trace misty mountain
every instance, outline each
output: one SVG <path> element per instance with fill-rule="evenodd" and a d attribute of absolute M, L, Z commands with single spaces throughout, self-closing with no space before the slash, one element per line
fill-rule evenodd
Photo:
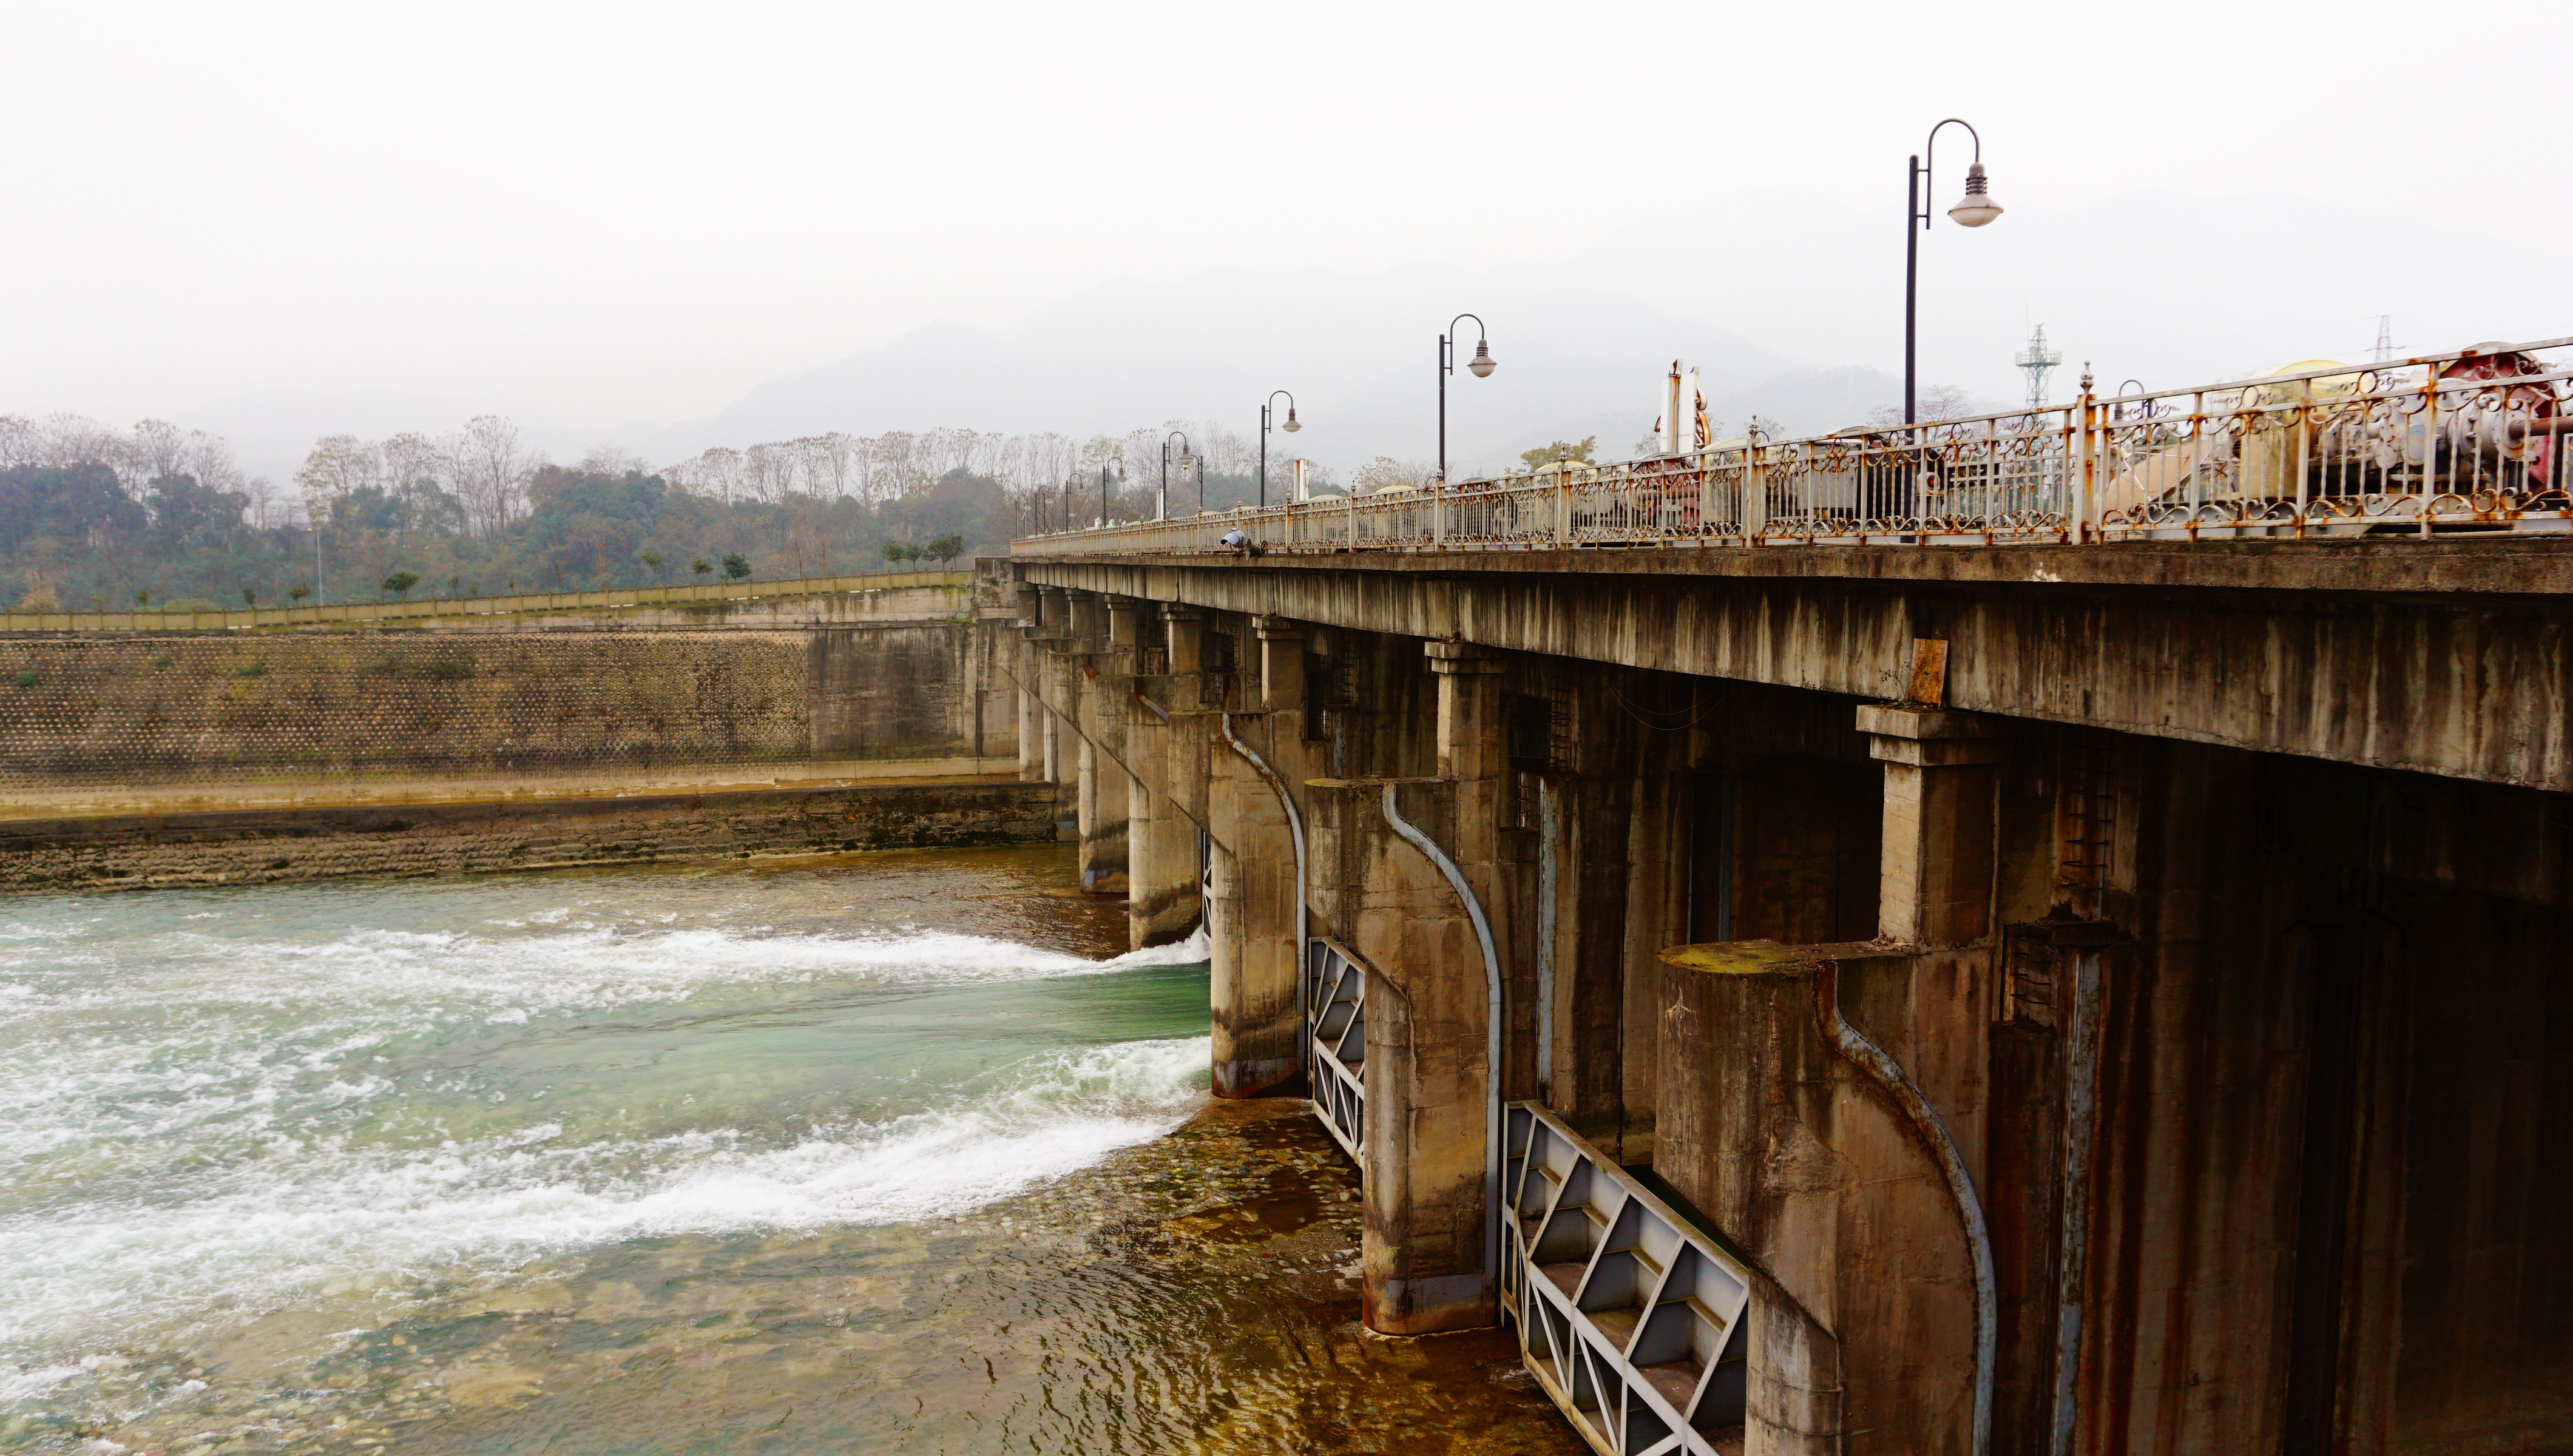
<path fill-rule="evenodd" d="M 1458 299 L 1481 304 L 1498 369 L 1486 379 L 1459 370 L 1447 383 L 1451 467 L 1479 469 L 1554 438 L 1599 434 L 1604 448 L 1621 453 L 1652 424 L 1661 374 L 1675 358 L 1702 369 L 1712 410 L 1735 426 L 1753 411 L 1799 428 L 1830 428 L 1899 396 L 1899 381 L 1870 369 L 1817 369 L 1725 329 L 1610 292 L 1496 283 L 1444 269 L 1413 269 L 1358 281 L 1325 274 L 1212 273 L 1166 288 L 1129 283 L 1098 288 L 998 331 L 931 325 L 829 364 L 776 376 L 706 420 L 617 432 L 656 458 L 838 429 L 861 434 L 949 425 L 986 429 L 1109 433 L 1164 420 L 1217 419 L 1249 434 L 1270 388 L 1291 389 L 1305 427 L 1290 442 L 1296 451 L 1343 468 L 1382 454 L 1427 460 L 1437 449 L 1436 338 Z M 1461 360 L 1470 357 L 1475 325 L 1464 322 Z"/>
<path fill-rule="evenodd" d="M 1899 399 L 1900 379 L 1881 370 L 1808 360 L 1637 294 L 1666 291 L 1632 259 L 1598 268 L 1602 288 L 1421 266 L 1358 279 L 1325 272 L 1213 271 L 1170 284 L 1124 281 L 1089 290 L 996 330 L 933 323 L 828 364 L 774 375 L 709 417 L 675 422 L 583 423 L 534 415 L 503 398 L 274 390 L 226 397 L 190 418 L 232 438 L 247 470 L 286 483 L 314 438 L 339 431 L 377 438 L 408 429 L 442 434 L 482 411 L 512 414 L 531 444 L 564 461 L 606 441 L 662 463 L 717 445 L 740 446 L 837 430 L 860 434 L 957 426 L 986 430 L 1112 434 L 1167 421 L 1213 421 L 1250 435 L 1271 388 L 1291 390 L 1305 428 L 1272 445 L 1344 470 L 1380 454 L 1426 461 L 1437 452 L 1436 338 L 1459 302 L 1478 305 L 1498 367 L 1488 379 L 1459 371 L 1448 380 L 1449 460 L 1453 471 L 1496 469 L 1533 445 L 1596 434 L 1606 454 L 1625 455 L 1653 424 L 1663 372 L 1675 359 L 1699 369 L 1720 433 L 1737 433 L 1754 413 L 1794 432 L 1831 430 Z M 1470 357 L 1475 324 L 1465 320 L 1460 361 Z"/>

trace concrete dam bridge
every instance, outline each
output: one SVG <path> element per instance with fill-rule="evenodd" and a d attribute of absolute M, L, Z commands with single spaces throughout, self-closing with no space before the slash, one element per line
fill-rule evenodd
<path fill-rule="evenodd" d="M 1084 886 L 1125 900 L 1137 945 L 1209 931 L 1217 1092 L 1305 1098 L 1363 1171 L 1365 1323 L 1395 1336 L 1508 1323 L 1541 1384 L 1601 1452 L 2488 1452 L 2573 1450 L 2573 554 L 2558 426 L 2564 340 L 1888 432 L 1738 446 L 1409 492 L 1063 532 L 1017 543 L 988 659 L 1018 693 L 1021 774 L 1076 794 Z"/>

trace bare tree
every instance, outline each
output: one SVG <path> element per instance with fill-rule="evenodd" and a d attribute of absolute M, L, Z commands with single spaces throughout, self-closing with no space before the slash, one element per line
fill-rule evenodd
<path fill-rule="evenodd" d="M 879 502 L 898 497 L 913 488 L 922 446 L 919 437 L 907 431 L 889 431 L 874 438 L 871 453 L 872 466 L 870 501 Z"/>
<path fill-rule="evenodd" d="M 691 464 L 689 471 L 694 488 L 728 504 L 741 487 L 743 459 L 741 451 L 729 447 L 717 446 L 703 451 Z"/>
<path fill-rule="evenodd" d="M 750 498 L 766 502 L 779 502 L 796 492 L 800 451 L 793 442 L 756 443 L 742 453 L 741 487 Z"/>
<path fill-rule="evenodd" d="M 485 535 L 496 533 L 523 507 L 525 485 L 539 459 L 524 447 L 515 423 L 499 415 L 479 415 L 468 421 L 463 430 L 446 441 L 449 470 L 471 529 Z"/>
<path fill-rule="evenodd" d="M 1916 391 L 1916 413 L 1919 423 L 1959 417 L 1969 412 L 1967 390 L 1952 384 L 1938 384 Z M 1877 426 L 1901 426 L 1904 422 L 1902 408 L 1897 404 L 1878 407 L 1870 412 L 1865 422 Z"/>
<path fill-rule="evenodd" d="M 833 431 L 811 438 L 808 468 L 817 479 L 827 484 L 827 493 L 833 498 L 845 498 L 861 486 L 866 443 L 863 439 L 840 431 Z"/>
<path fill-rule="evenodd" d="M 1406 460 L 1380 455 L 1353 472 L 1351 478 L 1352 494 L 1368 494 L 1390 488 L 1396 489 L 1425 487 L 1435 474 L 1434 464 L 1417 460 Z"/>
<path fill-rule="evenodd" d="M 189 472 L 187 466 L 191 451 L 191 442 L 187 432 L 177 425 L 166 421 L 148 418 L 137 423 L 131 437 L 120 452 L 120 472 L 129 482 L 139 483 Z"/>
<path fill-rule="evenodd" d="M 380 466 L 376 448 L 352 434 L 328 435 L 315 443 L 296 477 L 310 521 L 328 521 L 334 503 L 356 490 L 378 483 Z"/>
<path fill-rule="evenodd" d="M 34 419 L 18 415 L 0 415 L 0 469 L 13 469 L 40 463 L 42 444 L 41 426 Z"/>
<path fill-rule="evenodd" d="M 649 463 L 644 457 L 609 441 L 592 445 L 572 468 L 580 472 L 611 477 L 620 477 L 628 472 L 649 473 Z"/>

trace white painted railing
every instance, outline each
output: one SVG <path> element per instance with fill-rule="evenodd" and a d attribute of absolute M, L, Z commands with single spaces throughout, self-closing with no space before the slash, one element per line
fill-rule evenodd
<path fill-rule="evenodd" d="M 1364 1137 L 1365 968 L 1336 943 L 1320 937 L 1307 942 L 1305 997 L 1307 1080 L 1316 1115 L 1333 1137 L 1363 1166 L 1362 1150 Z"/>
<path fill-rule="evenodd" d="M 1522 1101 L 1507 1107 L 1503 1289 L 1527 1366 L 1594 1448 L 1608 1456 L 1715 1456 L 1717 1435 L 1744 1423 L 1750 1282 L 1742 1265 L 1543 1107 Z"/>
<path fill-rule="evenodd" d="M 1590 546 L 1931 545 L 2499 532 L 2572 532 L 2573 339 L 2561 338 L 2362 365 L 2326 364 L 2223 384 L 2103 396 L 2088 392 L 2061 406 L 1775 441 L 1753 438 L 1691 453 L 1596 465 L 1566 461 L 1527 473 L 1406 490 L 1059 532 L 1017 540 L 1014 555 L 1552 549 Z"/>

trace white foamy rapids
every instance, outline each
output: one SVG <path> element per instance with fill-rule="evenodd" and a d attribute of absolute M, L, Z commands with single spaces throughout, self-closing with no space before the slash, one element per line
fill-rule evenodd
<path fill-rule="evenodd" d="M 275 1155 L 240 1164 L 177 1204 L 141 1196 L 96 1200 L 68 1221 L 57 1210 L 0 1219 L 0 1344 L 52 1345 L 106 1328 L 170 1327 L 220 1308 L 228 1320 L 331 1288 L 399 1286 L 409 1273 L 503 1272 L 549 1253 L 637 1237 L 923 1220 L 964 1211 L 1096 1162 L 1112 1151 L 1168 1132 L 1201 1103 L 1209 1040 L 1185 1037 L 1039 1055 L 982 1081 L 949 1106 L 881 1122 L 819 1129 L 787 1146 L 752 1147 L 722 1131 L 569 1144 L 554 1123 L 430 1149 L 350 1148 L 280 1139 Z M 71 1369 L 0 1371 L 0 1381 L 31 1398 Z"/>
<path fill-rule="evenodd" d="M 245 941 L 186 932 L 164 936 L 148 949 L 148 969 L 122 978 L 112 993 L 92 987 L 66 995 L 131 1010 L 172 1003 L 293 1005 L 299 1012 L 352 1001 L 372 1006 L 480 1004 L 511 1010 L 585 1009 L 684 998 L 700 988 L 743 984 L 765 986 L 832 980 L 895 985 L 958 985 L 1094 974 L 1203 961 L 1209 957 L 1203 930 L 1186 942 L 1099 961 L 988 937 L 933 930 L 857 936 L 779 935 L 715 928 L 640 932 L 618 927 L 584 926 L 554 934 L 494 936 L 360 929 L 321 943 Z M 61 999 L 13 978 L 2 1015 L 27 1015 Z M 0 972 L 15 971 L 32 961 L 78 962 L 50 944 L 0 950 Z"/>
<path fill-rule="evenodd" d="M 87 1143 L 171 1136 L 222 1121 L 230 1139 L 259 1135 L 277 1099 L 397 1039 L 658 1003 L 686 1002 L 712 992 L 803 986 L 964 986 L 1103 974 L 1207 960 L 1203 932 L 1186 942 L 1098 961 L 982 936 L 930 931 L 848 937 L 695 929 L 642 934 L 590 926 L 551 934 L 506 936 L 360 929 L 317 944 L 227 941 L 187 932 L 120 949 L 116 976 L 96 977 L 94 961 L 50 952 L 0 953 L 0 969 L 34 979 L 0 981 L 0 1176 L 23 1161 Z M 59 990 L 45 988 L 37 960 L 91 972 Z M 353 1103 L 380 1090 L 362 1075 L 336 1087 L 336 1100 Z"/>

